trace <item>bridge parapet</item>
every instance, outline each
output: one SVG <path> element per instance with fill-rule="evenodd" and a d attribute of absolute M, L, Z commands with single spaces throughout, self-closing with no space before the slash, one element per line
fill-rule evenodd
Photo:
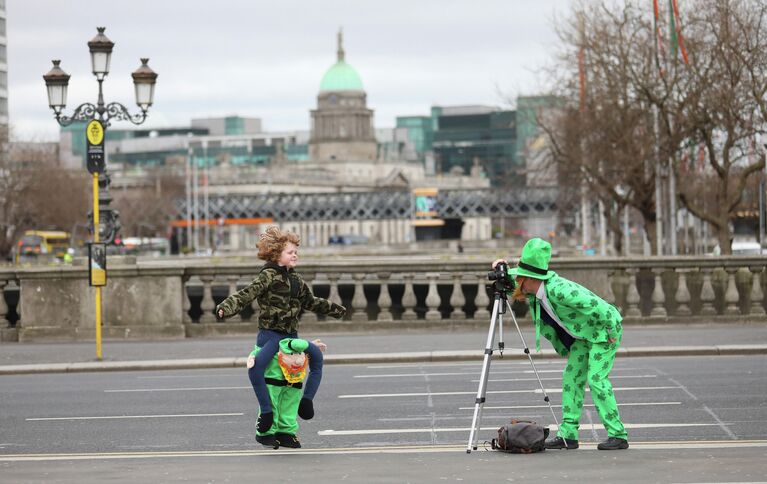
<path fill-rule="evenodd" d="M 350 310 L 342 322 L 311 314 L 303 315 L 301 333 L 315 334 L 320 331 L 433 328 L 437 329 L 488 328 L 492 297 L 486 276 L 489 262 L 405 257 L 360 258 L 352 261 L 307 261 L 298 268 L 317 295 L 343 304 Z M 653 257 L 645 258 L 603 258 L 553 259 L 551 269 L 588 287 L 619 308 L 625 323 L 691 323 L 741 321 L 766 322 L 763 273 L 767 263 L 766 257 Z M 258 307 L 254 304 L 235 317 L 219 322 L 214 315 L 215 305 L 230 294 L 246 286 L 258 272 L 261 265 L 219 262 L 203 265 L 182 259 L 170 262 L 118 266 L 110 269 L 104 304 L 104 336 L 110 338 L 173 338 L 221 334 L 256 333 Z M 0 341 L 57 339 L 84 340 L 93 338 L 93 291 L 87 284 L 87 269 L 72 267 L 57 269 L 25 269 L 0 271 L 0 285 L 5 297 L 0 299 Z M 525 303 L 515 303 L 514 308 L 521 323 L 530 324 Z"/>

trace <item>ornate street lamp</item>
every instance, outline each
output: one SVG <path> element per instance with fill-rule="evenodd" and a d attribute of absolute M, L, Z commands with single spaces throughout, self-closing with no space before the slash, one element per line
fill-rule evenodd
<path fill-rule="evenodd" d="M 62 115 L 66 105 L 67 89 L 70 76 L 60 68 L 60 60 L 54 60 L 52 69 L 43 76 L 47 87 L 49 105 L 53 112 L 58 123 L 62 126 L 67 126 L 75 122 L 88 122 L 95 119 L 101 122 L 103 129 L 109 128 L 112 120 L 126 120 L 136 125 L 142 124 L 146 120 L 148 110 L 152 103 L 157 74 L 149 67 L 147 58 L 141 58 L 142 65 L 131 74 L 135 87 L 136 103 L 142 112 L 132 115 L 125 106 L 116 102 L 105 104 L 103 96 L 103 80 L 109 73 L 112 52 L 114 44 L 104 33 L 105 27 L 98 27 L 96 36 L 88 42 L 91 59 L 92 72 L 98 81 L 98 103 L 83 103 L 76 108 L 71 116 Z M 104 166 L 99 172 L 98 185 L 101 189 L 99 196 L 99 209 L 102 213 L 100 220 L 98 234 L 101 242 L 112 243 L 120 230 L 119 213 L 108 206 L 112 199 L 109 193 L 109 177 Z M 93 211 L 88 217 L 93 219 Z"/>
<path fill-rule="evenodd" d="M 98 96 L 97 103 L 84 103 L 78 106 L 70 116 L 62 115 L 66 105 L 67 89 L 70 76 L 59 67 L 60 60 L 54 60 L 52 69 L 43 76 L 47 89 L 49 106 L 53 111 L 58 124 L 65 127 L 75 122 L 88 123 L 83 133 L 87 140 L 88 151 L 86 155 L 88 170 L 93 174 L 93 211 L 88 214 L 93 232 L 93 242 L 113 243 L 121 227 L 118 211 L 108 208 L 112 198 L 109 193 L 110 180 L 106 168 L 106 151 L 104 147 L 105 131 L 110 125 L 112 120 L 126 120 L 136 125 L 142 124 L 147 116 L 147 111 L 152 104 L 157 74 L 149 67 L 147 58 L 141 58 L 142 65 L 131 74 L 135 87 L 136 103 L 142 112 L 132 115 L 125 106 L 116 102 L 104 104 L 102 82 L 109 73 L 112 52 L 114 44 L 104 33 L 105 27 L 98 27 L 96 36 L 88 42 L 91 59 L 92 72 L 98 83 Z M 90 282 L 96 286 L 96 348 L 97 359 L 101 360 L 101 297 L 100 286 L 106 284 L 106 267 L 102 266 L 102 274 L 97 283 Z"/>

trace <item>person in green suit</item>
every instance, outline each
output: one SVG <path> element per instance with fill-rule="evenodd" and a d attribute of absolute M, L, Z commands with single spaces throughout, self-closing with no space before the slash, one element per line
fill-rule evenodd
<path fill-rule="evenodd" d="M 296 434 L 299 428 L 297 417 L 303 393 L 303 382 L 306 376 L 309 356 L 305 353 L 309 346 L 309 341 L 296 338 L 286 338 L 279 341 L 279 349 L 266 367 L 264 376 L 271 403 L 271 411 L 273 415 L 269 428 L 263 431 L 259 430 L 257 424 L 256 441 L 265 446 L 276 448 L 281 447 L 300 448 L 301 444 Z M 262 348 L 256 345 L 248 357 L 247 364 L 248 369 L 253 368 L 257 356 Z M 322 352 L 327 346 L 319 340 L 312 341 Z M 262 419 L 263 409 L 259 412 L 258 419 Z"/>
<path fill-rule="evenodd" d="M 517 267 L 508 269 L 509 278 L 515 279 L 514 300 L 528 300 L 536 332 L 536 350 L 540 352 L 540 334 L 549 340 L 557 353 L 568 358 L 562 377 L 562 423 L 556 435 L 544 442 L 547 449 L 578 449 L 578 432 L 586 383 L 590 388 L 592 399 L 608 436 L 607 440 L 597 445 L 600 450 L 628 449 L 628 436 L 620 417 L 609 376 L 622 336 L 621 316 L 617 309 L 583 286 L 558 275 L 547 268 L 551 257 L 551 244 L 539 238 L 534 238 L 526 241 Z M 500 259 L 493 262 L 493 269 L 498 263 L 507 261 Z"/>

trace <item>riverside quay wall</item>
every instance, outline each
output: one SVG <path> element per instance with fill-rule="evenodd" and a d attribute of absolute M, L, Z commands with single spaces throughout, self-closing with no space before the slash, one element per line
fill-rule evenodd
<path fill-rule="evenodd" d="M 344 304 L 350 310 L 343 321 L 335 321 L 307 312 L 302 317 L 302 331 L 365 331 L 379 329 L 461 329 L 488 326 L 494 294 L 487 276 L 490 261 L 441 260 L 437 257 L 365 257 L 348 260 L 307 261 L 298 268 L 316 295 Z M 767 257 L 722 256 L 716 257 L 564 258 L 552 259 L 550 269 L 584 285 L 618 307 L 626 323 L 765 322 L 765 272 Z M 232 293 L 246 286 L 259 272 L 261 263 L 228 263 L 223 259 L 201 261 L 192 259 L 149 261 L 122 260 L 110 258 L 107 286 L 102 289 L 102 333 L 105 338 L 134 339 L 180 338 L 229 334 L 255 334 L 258 306 L 254 303 L 237 316 L 220 322 L 213 313 L 216 304 Z M 62 266 L 39 268 L 0 268 L 0 342 L 95 339 L 95 288 L 89 287 L 87 267 Z M 530 324 L 525 303 L 513 303 L 514 311 L 520 324 Z"/>

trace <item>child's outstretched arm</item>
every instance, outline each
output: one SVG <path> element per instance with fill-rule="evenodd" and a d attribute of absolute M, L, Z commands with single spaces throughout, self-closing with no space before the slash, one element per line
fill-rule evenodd
<path fill-rule="evenodd" d="M 216 315 L 220 318 L 226 318 L 238 313 L 266 290 L 272 282 L 274 275 L 273 271 L 267 270 L 262 270 L 259 274 L 248 286 L 229 296 L 216 307 Z"/>
<path fill-rule="evenodd" d="M 326 299 L 317 297 L 314 296 L 306 283 L 304 281 L 299 293 L 299 297 L 301 301 L 302 308 L 319 314 L 323 314 L 340 320 L 346 313 L 346 308 L 343 306 L 332 302 Z"/>

